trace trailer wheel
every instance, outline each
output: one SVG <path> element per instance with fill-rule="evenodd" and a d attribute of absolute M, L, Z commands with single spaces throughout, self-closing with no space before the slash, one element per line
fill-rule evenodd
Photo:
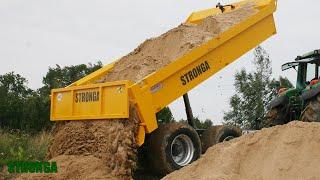
<path fill-rule="evenodd" d="M 214 126 L 210 127 L 204 131 L 201 137 L 202 149 L 202 153 L 205 153 L 207 149 L 216 144 L 221 142 L 228 141 L 237 137 L 239 137 L 242 135 L 242 131 L 240 128 L 232 126 L 228 126 L 220 125 L 218 126 Z"/>
<path fill-rule="evenodd" d="M 150 167 L 155 173 L 161 175 L 165 175 L 183 167 L 198 159 L 201 154 L 201 145 L 199 137 L 196 131 L 190 126 L 186 124 L 180 123 L 168 123 L 170 124 L 160 125 L 157 130 L 151 134 L 148 140 L 148 145 L 147 156 Z"/>

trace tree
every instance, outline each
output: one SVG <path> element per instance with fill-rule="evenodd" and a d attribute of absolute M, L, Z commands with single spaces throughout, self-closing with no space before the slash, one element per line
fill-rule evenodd
<path fill-rule="evenodd" d="M 43 78 L 43 82 L 44 86 L 37 90 L 37 95 L 36 99 L 38 99 L 39 110 L 38 114 L 42 116 L 39 117 L 39 123 L 42 122 L 41 124 L 44 128 L 46 127 L 50 127 L 51 124 L 49 119 L 50 117 L 50 93 L 52 89 L 65 87 L 80 79 L 89 74 L 101 68 L 102 64 L 99 60 L 97 63 L 93 64 L 89 63 L 88 65 L 84 64 L 75 65 L 62 67 L 58 65 L 54 68 L 49 67 L 49 69 L 47 73 Z"/>
<path fill-rule="evenodd" d="M 164 108 L 159 112 L 156 114 L 156 119 L 157 117 L 158 122 L 163 123 L 167 123 L 174 122 L 174 119 L 171 111 L 169 107 L 166 107 Z"/>
<path fill-rule="evenodd" d="M 277 88 L 279 89 L 282 88 L 294 88 L 293 84 L 285 77 L 280 76 L 279 79 L 279 81 L 276 81 L 278 84 Z"/>
<path fill-rule="evenodd" d="M 2 75 L 0 75 L 0 125 L 3 126 L 7 126 L 15 128 L 20 128 L 22 127 L 23 119 L 23 110 L 26 104 L 25 105 L 25 101 L 29 96 L 29 94 L 33 91 L 26 86 L 27 80 L 20 75 L 19 74 L 15 74 L 12 72 Z"/>
<path fill-rule="evenodd" d="M 51 90 L 52 89 L 65 87 L 69 85 L 87 75 L 101 68 L 103 64 L 99 61 L 95 64 L 93 64 L 89 63 L 88 65 L 84 64 L 68 66 L 66 66 L 62 68 L 58 65 L 57 66 L 53 68 L 49 67 L 49 70 L 45 76 L 42 81 L 44 85 L 41 89 L 40 87 L 40 92 L 45 95 L 49 95 Z"/>
<path fill-rule="evenodd" d="M 157 119 L 159 123 L 168 123 L 175 122 L 175 120 L 169 107 L 166 107 L 161 110 L 161 111 L 156 114 Z M 195 117 L 194 120 L 196 127 L 200 129 L 205 129 L 212 126 L 213 123 L 212 122 L 210 119 L 206 119 L 203 123 L 198 117 Z M 187 123 L 187 120 L 184 120 L 182 119 L 178 122 Z"/>
<path fill-rule="evenodd" d="M 207 129 L 207 128 L 212 126 L 213 124 L 211 120 L 210 119 L 206 119 L 204 122 L 200 121 L 201 120 L 197 117 L 195 117 L 194 120 L 195 120 L 195 124 L 198 129 Z"/>
<path fill-rule="evenodd" d="M 38 131 L 52 127 L 49 119 L 50 111 L 50 92 L 52 88 L 64 87 L 102 67 L 102 62 L 97 62 L 99 63 L 86 65 L 82 64 L 74 66 L 67 66 L 62 68 L 58 65 L 54 68 L 49 68 L 49 71 L 43 79 L 44 87 L 34 91 L 27 87 L 27 80 L 20 75 L 13 72 L 8 73 L 0 76 L 0 127 L 6 127 L 12 129 L 20 129 L 28 131 Z"/>
<path fill-rule="evenodd" d="M 254 54 L 254 62 L 255 71 L 250 73 L 243 69 L 239 72 L 235 74 L 235 81 L 234 86 L 237 93 L 230 98 L 230 104 L 231 110 L 224 113 L 224 123 L 226 124 L 237 125 L 243 128 L 250 129 L 260 129 L 264 126 L 265 122 L 265 117 L 269 103 L 276 95 L 278 89 L 282 86 L 293 86 L 288 79 L 280 77 L 280 80 L 271 79 L 272 72 L 271 63 L 268 53 L 260 46 L 255 49 Z"/>
<path fill-rule="evenodd" d="M 211 120 L 210 119 L 206 119 L 203 123 L 198 117 L 194 117 L 194 119 L 195 125 L 197 129 L 206 129 L 212 126 L 213 124 Z M 185 123 L 189 123 L 187 122 L 189 121 L 182 119 L 180 120 L 178 121 L 180 122 Z"/>

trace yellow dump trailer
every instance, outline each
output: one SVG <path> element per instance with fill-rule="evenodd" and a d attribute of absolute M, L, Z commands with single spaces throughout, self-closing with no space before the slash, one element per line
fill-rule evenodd
<path fill-rule="evenodd" d="M 140 81 L 136 83 L 128 81 L 119 81 L 94 84 L 93 82 L 112 70 L 114 63 L 108 65 L 76 82 L 65 88 L 57 89 L 52 90 L 51 99 L 51 121 L 70 120 L 84 120 L 97 119 L 106 120 L 117 118 L 129 118 L 129 100 L 133 102 L 137 109 L 140 121 L 139 132 L 137 138 L 138 145 L 141 146 L 145 143 L 145 138 L 147 134 L 151 134 L 159 127 L 156 118 L 156 113 L 222 69 L 232 62 L 276 33 L 273 13 L 276 9 L 276 0 L 254 0 L 258 13 L 248 18 L 205 43 L 177 59 L 168 65 L 145 77 Z M 186 22 L 191 23 L 200 23 L 204 18 L 221 12 L 221 8 L 218 7 L 192 13 Z M 244 1 L 224 7 L 225 12 L 231 11 L 238 8 L 251 1 Z M 182 77 L 198 68 L 202 71 L 191 80 L 187 80 Z M 176 169 L 185 165 L 194 160 L 187 157 L 183 162 L 177 163 Z M 189 146 L 194 146 L 186 140 L 181 142 Z M 187 151 L 194 154 L 195 148 L 192 149 Z M 188 101 L 187 96 L 184 96 L 187 103 Z M 174 149 L 174 144 L 169 148 Z M 162 168 L 161 172 L 167 173 Z"/>

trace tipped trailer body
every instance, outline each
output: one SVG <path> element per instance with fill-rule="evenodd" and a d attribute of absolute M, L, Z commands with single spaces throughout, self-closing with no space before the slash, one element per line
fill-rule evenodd
<path fill-rule="evenodd" d="M 188 92 L 225 67 L 276 33 L 276 29 L 273 14 L 276 10 L 277 1 L 273 0 L 254 0 L 256 8 L 258 12 L 230 28 L 217 36 L 173 61 L 168 65 L 145 77 L 138 82 L 132 82 L 127 80 L 101 83 L 93 83 L 113 69 L 114 63 L 105 66 L 93 73 L 75 82 L 68 87 L 57 89 L 53 89 L 51 95 L 51 121 L 72 120 L 98 120 L 127 119 L 129 116 L 129 109 L 130 103 L 133 103 L 138 113 L 140 121 L 137 138 L 137 145 L 142 146 L 145 142 L 146 134 L 152 134 L 158 127 L 158 123 L 156 117 L 156 113 L 183 95 L 186 103 L 188 118 L 192 118 L 191 108 L 186 95 Z M 198 24 L 202 22 L 206 17 L 221 13 L 221 7 L 217 7 L 192 13 L 185 22 Z M 239 8 L 247 3 L 253 1 L 247 0 L 224 7 L 222 11 L 227 12 Z M 192 125 L 192 121 L 188 123 Z"/>

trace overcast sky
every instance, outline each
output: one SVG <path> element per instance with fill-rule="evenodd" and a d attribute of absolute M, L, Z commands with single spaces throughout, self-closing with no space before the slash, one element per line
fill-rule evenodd
<path fill-rule="evenodd" d="M 128 53 L 147 38 L 157 36 L 178 25 L 185 20 L 192 11 L 213 7 L 219 1 L 213 0 L 190 0 L 186 1 L 178 0 L 137 0 L 133 1 L 125 0 L 112 1 L 100 0 L 85 1 L 81 0 L 0 0 L 0 74 L 15 71 L 28 79 L 30 87 L 34 89 L 42 87 L 42 78 L 47 71 L 49 66 L 53 67 L 57 64 L 64 66 L 100 61 L 106 64 Z M 279 0 L 278 9 L 275 16 L 278 33 L 261 45 L 270 53 L 272 62 L 274 77 L 283 76 L 290 76 L 290 80 L 295 81 L 295 72 L 281 72 L 280 67 L 283 63 L 293 60 L 297 55 L 319 48 L 320 32 L 319 34 L 320 1 L 310 0 Z M 202 119 L 211 118 L 215 124 L 221 123 L 223 112 L 229 109 L 228 103 L 230 96 L 234 94 L 233 81 L 235 72 L 245 67 L 248 71 L 252 69 L 252 51 L 247 54 L 190 92 L 190 99 L 194 114 Z M 185 118 L 183 101 L 179 100 L 170 105 L 176 119 Z M 220 0 L 225 4 L 236 1 Z"/>

